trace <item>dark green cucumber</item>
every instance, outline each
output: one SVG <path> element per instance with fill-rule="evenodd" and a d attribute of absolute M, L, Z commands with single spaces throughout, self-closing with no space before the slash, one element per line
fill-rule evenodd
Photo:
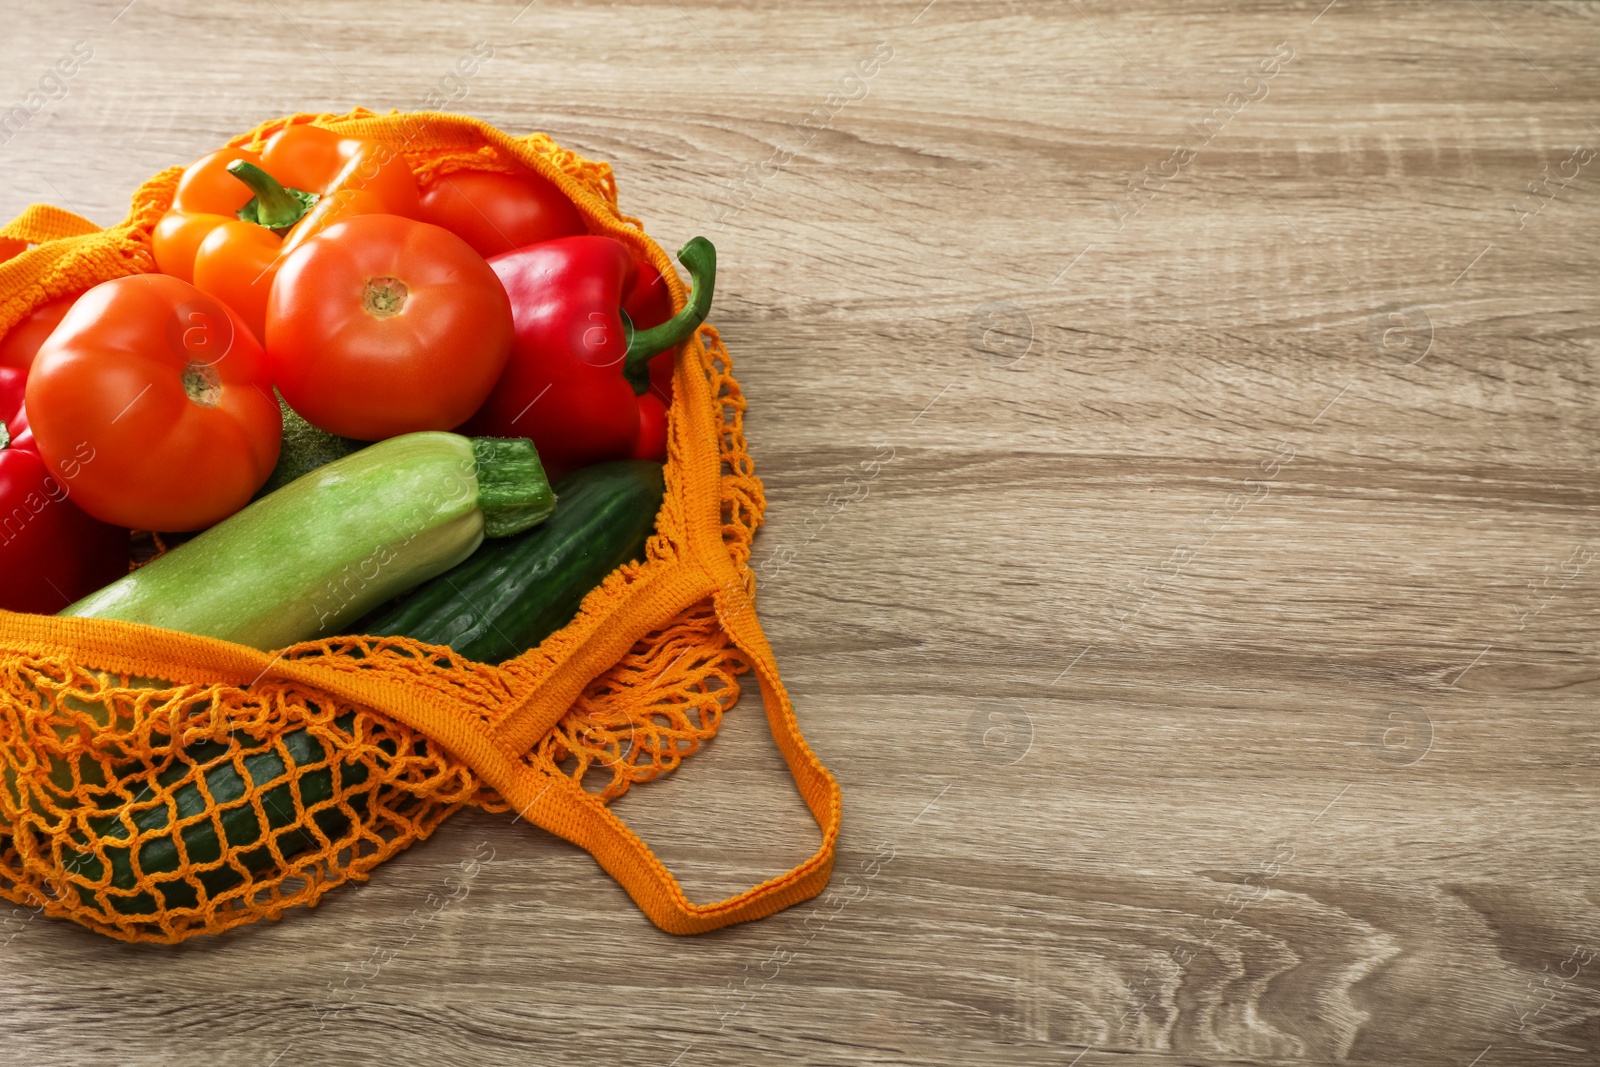
<path fill-rule="evenodd" d="M 201 773 L 214 804 L 209 804 L 195 781 L 175 788 L 171 801 L 179 823 L 234 803 L 215 817 L 189 822 L 174 835 L 166 830 L 174 823 L 167 804 L 156 804 L 128 817 L 140 837 L 153 833 L 138 845 L 138 868 L 153 880 L 159 900 L 147 892 L 132 893 L 137 884 L 130 847 L 117 843 L 131 841 L 127 823 L 112 813 L 90 816 L 88 822 L 110 867 L 108 900 L 116 911 L 129 915 L 151 914 L 161 910 L 198 906 L 197 890 L 182 877 L 162 878 L 179 870 L 185 854 L 190 864 L 214 863 L 222 857 L 224 848 L 243 848 L 235 857 L 247 871 L 260 872 L 275 866 L 267 836 L 272 834 L 280 854 L 288 858 L 319 845 L 315 831 L 306 823 L 278 834 L 296 821 L 295 792 L 304 811 L 334 798 L 334 773 L 331 764 L 303 773 L 291 782 L 290 769 L 272 748 L 240 760 L 246 774 L 241 775 L 226 743 L 207 741 L 186 746 L 185 758 L 157 777 L 160 785 L 169 785 L 188 774 L 191 766 L 213 764 Z M 106 866 L 76 830 L 67 836 L 76 849 L 63 853 L 69 873 L 99 882 Z M 283 735 L 283 747 L 296 767 L 324 762 L 328 753 L 308 731 L 299 728 Z M 193 875 L 210 897 L 240 883 L 245 876 L 229 863 Z M 335 839 L 348 829 L 348 820 L 337 806 L 329 805 L 310 814 L 323 836 Z M 342 789 L 365 783 L 369 768 L 357 761 L 339 766 Z M 250 804 L 236 804 L 252 786 L 260 788 L 265 828 Z M 367 795 L 358 792 L 348 802 L 360 815 L 366 807 Z M 351 729 L 354 716 L 348 714 L 335 721 L 340 728 Z M 78 889 L 85 903 L 93 903 L 93 890 Z M 117 803 L 108 796 L 101 804 Z"/>
<path fill-rule="evenodd" d="M 556 483 L 556 511 L 544 524 L 518 536 L 485 542 L 467 561 L 419 587 L 396 606 L 372 617 L 364 632 L 377 636 L 404 636 L 432 644 L 447 645 L 468 659 L 497 664 L 539 644 L 546 636 L 570 622 L 586 594 L 622 563 L 641 558 L 664 496 L 663 467 L 653 462 L 628 460 L 595 465 L 572 473 Z"/>

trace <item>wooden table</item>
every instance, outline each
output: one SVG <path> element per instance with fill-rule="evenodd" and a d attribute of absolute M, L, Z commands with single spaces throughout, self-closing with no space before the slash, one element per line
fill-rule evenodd
<path fill-rule="evenodd" d="M 834 896 L 751 925 L 685 940 L 659 933 L 584 853 L 507 817 L 470 813 L 314 911 L 174 948 L 120 946 L 51 919 L 21 923 L 0 949 L 5 1064 L 1083 1064 L 1593 1064 L 1600 1055 L 1600 841 L 1595 825 L 1597 730 L 1597 266 L 1600 10 L 1584 4 L 873 3 L 823 3 L 781 13 L 734 3 L 199 3 L 30 1 L 7 9 L 0 97 L 19 101 L 80 40 L 94 56 L 0 146 L 3 214 L 44 199 L 112 223 L 138 180 L 281 112 L 422 106 L 432 94 L 514 132 L 538 129 L 617 168 L 624 206 L 666 245 L 705 232 L 722 254 L 716 311 L 752 403 L 749 438 L 770 495 L 761 612 L 811 741 L 842 782 L 847 810 Z M 817 839 L 749 694 L 709 750 L 619 805 L 703 901 L 763 879 L 810 853 Z M 494 850 L 466 897 L 420 926 L 404 922 L 463 860 Z M 481 40 L 494 54 L 470 79 L 448 73 Z"/>

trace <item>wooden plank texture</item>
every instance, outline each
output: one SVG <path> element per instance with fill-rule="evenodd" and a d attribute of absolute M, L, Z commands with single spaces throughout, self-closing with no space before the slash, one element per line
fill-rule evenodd
<path fill-rule="evenodd" d="M 470 813 L 314 911 L 174 948 L 116 946 L 65 923 L 14 917 L 0 943 L 1 1062 L 20 1064 L 1162 1064 L 1578 1065 L 1600 1061 L 1598 522 L 1600 8 L 1588 3 L 822 2 L 785 9 L 739 3 L 470 0 L 448 3 L 8 1 L 0 103 L 21 99 L 78 40 L 94 57 L 0 149 L 0 215 L 42 199 L 111 223 L 140 179 L 285 111 L 422 106 L 432 92 L 461 94 L 452 107 L 614 162 L 625 207 L 666 245 L 706 232 L 719 246 L 718 323 L 750 397 L 749 440 L 769 495 L 760 611 L 813 746 L 842 781 L 847 814 L 833 896 L 751 925 L 686 940 L 659 933 L 585 854 L 507 817 Z M 749 695 L 708 750 L 618 804 L 702 900 L 761 881 L 812 851 L 815 833 Z M 493 851 L 467 896 L 418 928 L 403 923 L 462 861 Z M 476 40 L 494 55 L 472 79 L 444 81 Z"/>

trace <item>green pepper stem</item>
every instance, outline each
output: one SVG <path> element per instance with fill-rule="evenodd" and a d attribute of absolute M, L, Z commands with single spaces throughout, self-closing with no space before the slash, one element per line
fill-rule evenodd
<path fill-rule="evenodd" d="M 253 222 L 274 230 L 285 230 L 302 219 L 319 198 L 316 194 L 284 186 L 265 170 L 245 160 L 235 160 L 227 165 L 226 170 L 254 192 L 254 198 L 238 211 L 238 217 L 245 221 Z"/>
<path fill-rule="evenodd" d="M 706 318 L 713 300 L 716 269 L 716 253 L 713 244 L 705 237 L 694 237 L 680 250 L 677 257 L 689 271 L 692 286 L 688 302 L 682 311 L 663 324 L 643 330 L 635 330 L 624 313 L 624 321 L 628 331 L 628 343 L 622 372 L 641 396 L 649 387 L 648 363 L 653 357 L 684 342 Z"/>
<path fill-rule="evenodd" d="M 8 424 L 3 420 L 0 420 L 0 451 L 9 447 L 11 442 L 11 435 Z"/>

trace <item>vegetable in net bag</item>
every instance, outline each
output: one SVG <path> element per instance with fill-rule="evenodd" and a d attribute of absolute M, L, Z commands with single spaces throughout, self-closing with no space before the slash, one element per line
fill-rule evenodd
<path fill-rule="evenodd" d="M 839 787 L 805 743 L 756 615 L 749 546 L 765 504 L 741 431 L 745 402 L 716 329 L 702 325 L 678 355 L 670 416 L 666 495 L 643 558 L 617 568 L 584 598 L 576 617 L 537 647 L 499 664 L 473 662 L 442 646 L 396 637 L 347 636 L 307 642 L 273 652 L 123 621 L 0 613 L 0 896 L 122 940 L 176 942 L 311 904 L 434 830 L 463 805 L 512 812 L 589 850 L 660 928 L 691 934 L 764 916 L 820 893 L 831 872 L 840 819 Z M 644 843 L 607 806 L 634 785 L 672 770 L 715 734 L 746 673 L 755 674 L 775 738 L 823 835 L 818 851 L 798 866 L 726 901 L 695 905 Z M 456 171 L 508 172 L 518 165 L 551 180 L 573 201 L 591 231 L 624 241 L 663 273 L 679 310 L 686 294 L 669 258 L 618 205 L 610 168 L 561 149 L 541 133 L 516 138 L 462 115 L 356 111 L 343 115 L 298 115 L 268 122 L 230 143 L 253 149 L 284 127 L 305 124 L 378 142 L 405 160 L 421 182 Z M 36 204 L 0 230 L 0 337 L 39 305 L 113 278 L 154 270 L 150 232 L 171 203 L 182 168 L 172 167 L 143 184 L 124 222 L 105 230 L 61 209 Z"/>

